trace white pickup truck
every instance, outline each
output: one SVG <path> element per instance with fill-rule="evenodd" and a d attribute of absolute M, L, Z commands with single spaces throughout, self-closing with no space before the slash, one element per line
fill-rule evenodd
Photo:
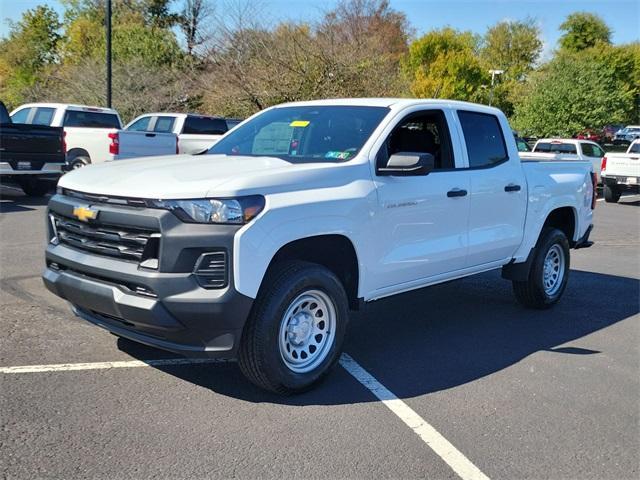
<path fill-rule="evenodd" d="M 119 336 L 186 355 L 238 358 L 241 370 L 255 385 L 284 394 L 302 391 L 321 379 L 338 360 L 351 308 L 390 296 L 501 267 L 503 276 L 512 281 L 516 299 L 527 307 L 546 309 L 561 299 L 569 278 L 570 248 L 588 247 L 595 201 L 594 177 L 590 162 L 521 162 L 507 119 L 500 110 L 475 104 L 442 100 L 382 99 L 345 99 L 286 104 L 259 112 L 219 140 L 204 156 L 179 155 L 105 164 L 65 174 L 48 206 L 49 232 L 44 280 L 48 290 L 70 302 L 75 314 Z"/>
<path fill-rule="evenodd" d="M 523 160 L 534 161 L 587 161 L 592 164 L 593 170 L 596 174 L 598 184 L 601 184 L 600 172 L 602 159 L 605 155 L 604 150 L 595 142 L 587 140 L 575 139 L 567 139 L 549 138 L 538 140 L 534 146 L 532 152 L 521 152 L 520 156 Z"/>
<path fill-rule="evenodd" d="M 231 119 L 194 114 L 176 113 L 151 113 L 138 116 L 126 126 L 124 130 L 159 133 L 166 132 L 172 132 L 178 136 L 178 153 L 199 154 L 206 151 L 231 128 L 240 123 L 240 119 Z"/>
<path fill-rule="evenodd" d="M 629 147 L 626 153 L 608 153 L 602 160 L 601 168 L 605 202 L 610 203 L 617 203 L 624 191 L 630 191 L 636 193 L 640 193 L 640 140 L 635 140 Z"/>
<path fill-rule="evenodd" d="M 79 105 L 52 103 L 33 103 L 20 106 L 11 113 L 12 122 L 17 123 L 56 126 L 64 128 L 65 140 L 67 147 L 67 168 L 75 169 L 90 164 L 100 163 L 106 161 L 156 155 L 177 154 L 177 137 L 173 133 L 131 132 L 121 130 L 122 124 L 118 113 L 112 109 Z"/>

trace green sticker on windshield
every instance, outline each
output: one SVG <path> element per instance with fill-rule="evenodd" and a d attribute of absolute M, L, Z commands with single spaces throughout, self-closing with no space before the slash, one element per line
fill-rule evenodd
<path fill-rule="evenodd" d="M 352 152 L 344 151 L 329 151 L 325 154 L 325 158 L 343 159 L 344 160 L 349 158 L 352 154 Z"/>

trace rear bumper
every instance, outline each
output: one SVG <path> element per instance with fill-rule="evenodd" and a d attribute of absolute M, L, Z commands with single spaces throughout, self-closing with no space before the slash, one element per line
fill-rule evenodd
<path fill-rule="evenodd" d="M 634 191 L 640 191 L 640 177 L 634 176 L 603 176 L 602 179 L 603 184 L 606 185 Z"/>

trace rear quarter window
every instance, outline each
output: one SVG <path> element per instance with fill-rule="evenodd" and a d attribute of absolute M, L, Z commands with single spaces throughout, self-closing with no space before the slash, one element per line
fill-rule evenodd
<path fill-rule="evenodd" d="M 182 133 L 187 134 L 223 135 L 228 130 L 226 121 L 224 119 L 207 117 L 196 117 L 192 116 L 186 118 Z"/>
<path fill-rule="evenodd" d="M 550 153 L 569 154 L 577 154 L 576 145 L 572 144 L 549 142 L 539 142 L 535 147 L 534 152 Z"/>
<path fill-rule="evenodd" d="M 458 111 L 457 113 L 461 124 L 466 145 L 470 168 L 488 167 L 499 164 L 508 159 L 507 151 L 502 130 L 499 123 L 498 118 L 494 115 L 476 112 L 466 111 Z"/>
<path fill-rule="evenodd" d="M 84 111 L 68 110 L 65 115 L 63 125 L 67 127 L 103 128 L 108 129 L 115 128 L 119 129 L 121 126 L 118 116 L 114 114 L 108 113 Z"/>

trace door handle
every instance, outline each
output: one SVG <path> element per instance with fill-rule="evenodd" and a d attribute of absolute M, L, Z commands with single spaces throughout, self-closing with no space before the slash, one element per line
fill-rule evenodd
<path fill-rule="evenodd" d="M 157 135 L 153 133 L 146 133 L 145 136 L 148 137 L 154 137 Z"/>
<path fill-rule="evenodd" d="M 467 190 L 459 189 L 458 187 L 447 192 L 447 197 L 462 197 L 467 195 Z"/>
<path fill-rule="evenodd" d="M 504 187 L 504 191 L 507 192 L 516 192 L 521 190 L 521 186 L 516 184 L 509 184 Z"/>

